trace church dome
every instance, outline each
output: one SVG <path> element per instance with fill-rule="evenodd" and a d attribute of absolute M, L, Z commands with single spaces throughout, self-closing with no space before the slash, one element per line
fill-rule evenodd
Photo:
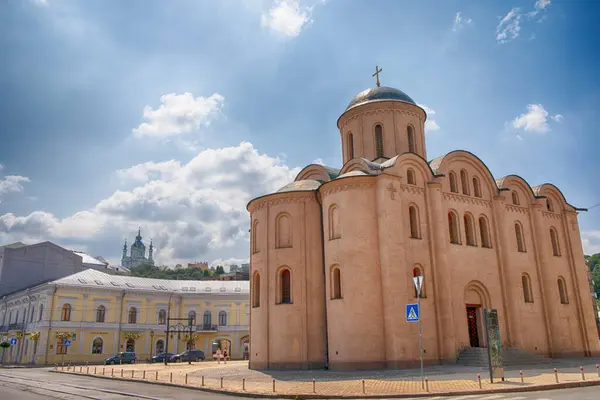
<path fill-rule="evenodd" d="M 416 105 L 413 99 L 401 90 L 389 87 L 378 87 L 367 89 L 356 95 L 348 105 L 346 111 L 354 107 L 359 105 L 377 101 L 398 101 Z"/>

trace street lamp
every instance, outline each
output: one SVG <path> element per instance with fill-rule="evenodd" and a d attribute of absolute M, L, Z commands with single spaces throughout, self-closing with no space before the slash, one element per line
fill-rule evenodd
<path fill-rule="evenodd" d="M 150 362 L 152 362 L 152 358 L 154 342 L 153 338 L 154 336 L 154 332 L 152 329 L 150 332 L 151 341 L 150 346 Z"/>

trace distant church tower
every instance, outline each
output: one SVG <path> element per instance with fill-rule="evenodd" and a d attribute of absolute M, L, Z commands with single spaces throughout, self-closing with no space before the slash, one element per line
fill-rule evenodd
<path fill-rule="evenodd" d="M 149 247 L 149 251 L 148 258 L 145 257 L 145 246 L 142 241 L 141 230 L 142 229 L 138 229 L 138 233 L 135 239 L 135 242 L 131 245 L 130 250 L 130 256 L 127 256 L 127 243 L 126 238 L 123 248 L 123 252 L 121 264 L 123 267 L 127 267 L 129 268 L 144 264 L 154 265 L 153 254 L 153 249 L 152 240 Z"/>

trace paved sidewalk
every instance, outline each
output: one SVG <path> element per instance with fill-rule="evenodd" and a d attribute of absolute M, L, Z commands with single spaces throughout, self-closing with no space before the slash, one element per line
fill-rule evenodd
<path fill-rule="evenodd" d="M 518 370 L 505 371 L 505 381 L 490 383 L 487 371 L 481 368 L 463 367 L 454 365 L 427 367 L 424 374 L 428 377 L 427 388 L 422 390 L 419 370 L 386 370 L 351 372 L 343 372 L 316 370 L 308 371 L 257 371 L 249 370 L 247 361 L 231 361 L 226 364 L 211 362 L 172 364 L 144 364 L 121 366 L 64 367 L 64 372 L 110 377 L 157 383 L 174 384 L 227 392 L 234 394 L 252 394 L 273 396 L 336 397 L 387 396 L 452 393 L 456 394 L 538 390 L 542 388 L 571 387 L 582 384 L 587 385 L 600 384 L 599 372 L 595 364 L 589 364 L 592 359 L 557 360 L 555 364 L 558 368 L 558 386 L 553 370 L 554 366 L 537 365 L 523 371 L 523 384 Z M 584 365 L 585 381 L 582 376 L 579 367 L 574 366 L 584 361 L 588 362 Z M 481 387 L 477 377 L 478 373 L 481 377 Z"/>

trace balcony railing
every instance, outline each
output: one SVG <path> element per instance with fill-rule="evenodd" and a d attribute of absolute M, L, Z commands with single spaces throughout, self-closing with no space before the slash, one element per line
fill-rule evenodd
<path fill-rule="evenodd" d="M 12 323 L 8 325 L 8 330 L 23 330 L 24 328 L 24 323 Z"/>
<path fill-rule="evenodd" d="M 196 331 L 204 332 L 208 331 L 215 332 L 218 330 L 218 326 L 217 325 L 207 324 L 203 324 L 201 325 L 197 325 L 196 327 Z"/>

